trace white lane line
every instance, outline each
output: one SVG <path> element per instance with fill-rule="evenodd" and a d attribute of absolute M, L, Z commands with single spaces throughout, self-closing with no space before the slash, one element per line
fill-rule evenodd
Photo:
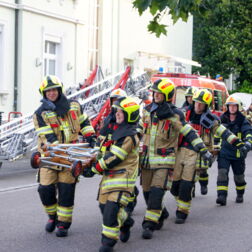
<path fill-rule="evenodd" d="M 16 190 L 28 189 L 33 187 L 38 186 L 38 183 L 33 183 L 35 184 L 30 184 L 24 185 L 13 187 L 4 188 L 0 189 L 0 193 L 5 192 L 18 191 Z"/>

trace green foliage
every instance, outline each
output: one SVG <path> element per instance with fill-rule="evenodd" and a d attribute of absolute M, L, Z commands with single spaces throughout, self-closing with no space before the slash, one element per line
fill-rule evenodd
<path fill-rule="evenodd" d="M 190 14 L 195 14 L 195 13 L 199 14 L 203 16 L 207 15 L 209 8 L 209 3 L 212 0 L 133 0 L 133 4 L 134 8 L 138 9 L 139 15 L 142 15 L 145 11 L 149 10 L 153 17 L 148 26 L 148 31 L 155 34 L 158 38 L 161 34 L 165 35 L 167 34 L 166 25 L 160 23 L 164 14 L 170 14 L 174 24 L 180 19 L 186 22 Z M 229 0 L 219 0 L 219 2 L 224 3 L 229 2 Z"/>
<path fill-rule="evenodd" d="M 240 88 L 237 89 L 237 92 L 249 93 L 252 94 L 252 83 L 246 80 L 244 80 L 242 84 L 241 86 L 240 84 Z"/>
<path fill-rule="evenodd" d="M 194 24 L 193 59 L 202 64 L 202 68 L 198 69 L 193 67 L 193 71 L 199 71 L 203 74 L 209 74 L 214 78 L 216 74 L 220 74 L 225 78 L 227 78 L 231 72 L 237 76 L 236 80 L 240 92 L 251 92 L 252 74 L 252 24 L 251 20 L 252 14 L 252 0 L 236 0 L 221 2 L 218 0 L 210 0 L 208 7 L 208 13 L 203 17 L 199 14 L 194 14 Z"/>
<path fill-rule="evenodd" d="M 156 36 L 159 37 L 160 37 L 161 33 L 162 34 L 166 35 L 166 25 L 162 25 L 158 24 L 158 22 L 154 20 L 150 22 L 148 26 L 148 31 L 152 33 L 155 32 Z"/>

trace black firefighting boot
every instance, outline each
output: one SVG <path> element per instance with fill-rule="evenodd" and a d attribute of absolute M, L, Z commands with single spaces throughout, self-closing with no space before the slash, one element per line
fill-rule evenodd
<path fill-rule="evenodd" d="M 188 215 L 188 214 L 185 213 L 177 210 L 176 213 L 176 218 L 175 223 L 178 224 L 184 224 Z"/>
<path fill-rule="evenodd" d="M 99 248 L 99 252 L 113 252 L 113 247 L 107 245 L 103 245 Z"/>
<path fill-rule="evenodd" d="M 156 223 L 155 230 L 160 230 L 163 226 L 164 220 L 168 218 L 169 217 L 169 213 L 167 209 L 166 208 L 165 206 L 162 211 L 162 213 L 159 219 L 159 223 L 157 225 Z"/>
<path fill-rule="evenodd" d="M 221 206 L 225 206 L 226 204 L 226 200 L 227 196 L 222 194 L 218 195 L 218 196 L 216 200 L 216 204 L 220 204 Z"/>
<path fill-rule="evenodd" d="M 244 199 L 243 198 L 243 194 L 237 194 L 236 201 L 236 203 L 243 203 Z"/>
<path fill-rule="evenodd" d="M 142 238 L 145 239 L 152 239 L 153 234 L 153 230 L 149 228 L 144 228 L 142 234 Z"/>
<path fill-rule="evenodd" d="M 134 224 L 134 220 L 130 217 L 128 217 L 126 221 L 125 221 L 123 225 L 120 229 L 120 240 L 123 242 L 127 242 L 129 240 L 130 236 L 130 229 Z"/>
<path fill-rule="evenodd" d="M 116 240 L 114 240 L 110 238 L 109 238 L 102 234 L 102 240 L 101 238 L 102 244 L 103 245 L 99 248 L 99 252 L 113 252 L 113 248 L 116 243 Z"/>
<path fill-rule="evenodd" d="M 206 195 L 208 192 L 208 187 L 205 185 L 201 185 L 201 193 L 202 195 Z"/>
<path fill-rule="evenodd" d="M 59 237 L 64 237 L 68 236 L 68 230 L 71 224 L 72 223 L 63 222 L 59 222 L 57 223 L 57 227 L 56 236 Z"/>
<path fill-rule="evenodd" d="M 45 230 L 50 233 L 54 231 L 57 223 L 57 215 L 49 215 L 49 218 L 47 223 L 45 227 Z"/>
<path fill-rule="evenodd" d="M 149 221 L 145 221 L 145 219 L 142 225 L 143 229 L 142 236 L 143 239 L 152 239 L 153 233 L 155 229 L 156 223 Z"/>

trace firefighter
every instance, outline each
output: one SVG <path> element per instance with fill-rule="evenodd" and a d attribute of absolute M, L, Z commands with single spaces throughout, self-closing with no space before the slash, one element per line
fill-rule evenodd
<path fill-rule="evenodd" d="M 175 92 L 175 87 L 172 81 L 168 79 L 160 79 L 155 81 L 151 88 L 153 92 L 153 102 L 144 108 L 142 120 L 143 124 L 143 152 L 141 156 L 141 181 L 144 197 L 147 204 L 147 208 L 142 225 L 143 229 L 142 237 L 145 239 L 151 239 L 154 231 L 161 228 L 164 221 L 167 217 L 162 203 L 165 192 L 168 190 L 171 183 L 172 175 L 175 163 L 175 154 L 178 142 L 178 137 L 180 133 L 187 137 L 188 141 L 193 143 L 196 150 L 201 152 L 203 157 L 207 160 L 210 159 L 211 155 L 204 146 L 202 140 L 198 138 L 196 133 L 189 124 L 186 123 L 183 116 L 183 113 L 178 113 L 169 104 Z"/>
<path fill-rule="evenodd" d="M 136 129 L 139 118 L 139 106 L 133 98 L 127 97 L 118 99 L 113 106 L 116 110 L 116 128 L 114 128 L 109 144 L 103 141 L 101 142 L 100 151 L 102 152 L 102 156 L 93 167 L 85 170 L 83 175 L 86 177 L 91 177 L 95 174 L 99 174 L 103 175 L 100 185 L 98 199 L 101 212 L 103 216 L 102 234 L 100 252 L 104 251 L 113 251 L 113 248 L 119 238 L 123 242 L 127 242 L 130 236 L 130 229 L 133 225 L 134 221 L 125 209 L 133 192 L 138 174 L 139 156 L 138 152 L 139 140 Z"/>
<path fill-rule="evenodd" d="M 222 206 L 226 205 L 226 201 L 228 192 L 228 184 L 229 180 L 228 175 L 230 167 L 231 165 L 234 175 L 234 180 L 236 187 L 237 196 L 236 199 L 236 203 L 242 203 L 246 185 L 244 171 L 245 173 L 245 161 L 246 155 L 227 143 L 227 141 L 222 140 L 220 152 L 218 158 L 218 166 L 217 189 L 217 198 L 216 203 Z M 251 150 L 252 138 L 252 128 L 250 124 L 246 118 L 241 112 L 242 106 L 240 99 L 231 95 L 227 99 L 225 105 L 227 106 L 227 110 L 221 117 L 221 121 L 225 127 L 229 129 L 234 134 L 245 142 L 245 146 L 247 149 L 247 151 Z"/>
<path fill-rule="evenodd" d="M 185 99 L 186 99 L 183 105 L 182 104 L 182 109 L 188 107 L 190 104 L 191 106 L 193 102 L 192 99 L 193 95 L 197 90 L 197 88 L 195 87 L 188 87 L 186 90 L 185 95 Z"/>
<path fill-rule="evenodd" d="M 113 90 L 110 95 L 111 112 L 110 113 L 104 120 L 103 126 L 100 131 L 99 141 L 100 139 L 100 141 L 104 140 L 103 145 L 110 142 L 113 131 L 117 126 L 116 123 L 116 115 L 115 117 L 116 110 L 117 109 L 112 106 L 119 98 L 127 97 L 127 95 L 125 91 L 119 88 L 114 90 Z M 137 197 L 139 193 L 137 186 L 135 186 L 134 190 L 130 198 L 129 199 L 129 203 L 127 207 L 126 206 L 126 211 L 130 214 L 133 212 L 137 202 Z"/>
<path fill-rule="evenodd" d="M 80 105 L 77 101 L 67 99 L 63 92 L 63 85 L 57 76 L 46 76 L 42 82 L 39 90 L 44 99 L 41 100 L 42 104 L 35 112 L 33 118 L 36 131 L 38 135 L 38 149 L 42 155 L 46 145 L 62 143 L 76 143 L 78 139 L 78 134 L 81 133 L 93 148 L 95 144 L 95 133 L 86 114 L 84 114 Z M 59 166 L 45 166 L 40 168 L 38 173 L 39 183 L 38 192 L 41 200 L 49 219 L 45 228 L 47 232 L 53 232 L 57 225 L 56 237 L 64 237 L 68 235 L 68 230 L 71 225 L 72 219 L 76 181 L 69 170 Z"/>
<path fill-rule="evenodd" d="M 187 218 L 190 210 L 192 197 L 191 194 L 194 183 L 194 179 L 197 170 L 206 170 L 212 163 L 206 162 L 202 159 L 202 155 L 195 152 L 192 143 L 190 143 L 181 135 L 179 139 L 177 155 L 171 192 L 177 199 L 176 224 L 183 224 Z M 212 94 L 206 89 L 195 91 L 193 98 L 193 105 L 187 108 L 186 119 L 196 131 L 197 130 L 199 135 L 210 152 L 212 152 L 214 147 L 214 136 L 216 135 L 220 138 L 224 139 L 231 147 L 231 143 L 236 149 L 236 145 L 241 151 L 245 152 L 244 146 L 240 140 L 221 124 L 218 118 L 210 112 L 209 108 L 212 101 Z"/>

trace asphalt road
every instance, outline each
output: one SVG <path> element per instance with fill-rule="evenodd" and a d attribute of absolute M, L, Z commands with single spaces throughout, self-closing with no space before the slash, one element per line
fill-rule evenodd
<path fill-rule="evenodd" d="M 0 252 L 6 252 L 23 251 L 27 252 L 68 251 L 85 251 L 89 252 L 98 251 L 100 245 L 101 217 L 96 199 L 98 186 L 100 178 L 82 178 L 77 187 L 73 222 L 67 238 L 56 238 L 55 233 L 49 234 L 44 231 L 44 226 L 47 220 L 38 196 L 36 180 L 36 171 L 29 168 L 29 160 L 11 162 L 4 162 L 0 171 Z M 232 171 L 230 171 L 230 185 L 227 206 L 223 207 L 215 205 L 216 195 L 216 182 L 217 170 L 215 162 L 210 171 L 209 195 L 203 196 L 199 194 L 199 184 L 196 189 L 196 198 L 193 199 L 191 213 L 185 225 L 178 225 L 174 223 L 176 206 L 175 201 L 168 191 L 164 202 L 170 212 L 170 216 L 161 231 L 156 231 L 152 240 L 142 240 L 141 235 L 142 230 L 141 224 L 145 210 L 143 196 L 139 194 L 138 203 L 133 216 L 135 221 L 130 240 L 125 244 L 118 242 L 114 251 L 158 251 L 193 252 L 203 251 L 238 252 L 252 251 L 252 172 L 251 168 L 252 158 L 252 152 L 247 159 L 246 179 L 248 184 L 245 196 L 245 201 L 242 205 L 235 203 L 235 189 Z"/>

